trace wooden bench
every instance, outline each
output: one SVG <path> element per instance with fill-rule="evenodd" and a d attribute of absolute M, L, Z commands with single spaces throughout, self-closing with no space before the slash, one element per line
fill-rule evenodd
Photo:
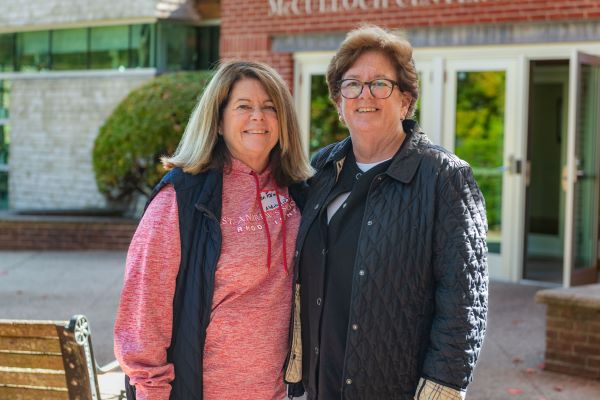
<path fill-rule="evenodd" d="M 54 400 L 76 399 L 81 400 L 101 400 L 98 384 L 97 375 L 119 368 L 116 360 L 104 367 L 98 367 L 94 361 L 89 323 L 84 315 L 75 315 L 68 321 L 46 321 L 0 320 L 0 399 L 23 400 L 35 399 Z"/>

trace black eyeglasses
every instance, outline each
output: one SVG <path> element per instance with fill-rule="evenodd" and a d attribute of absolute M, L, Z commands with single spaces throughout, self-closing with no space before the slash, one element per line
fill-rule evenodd
<path fill-rule="evenodd" d="M 358 98 L 361 94 L 365 85 L 367 85 L 372 96 L 379 99 L 385 99 L 391 96 L 394 86 L 399 86 L 397 82 L 387 79 L 378 79 L 364 82 L 354 79 L 344 79 L 339 81 L 341 95 L 345 98 L 350 99 Z"/>

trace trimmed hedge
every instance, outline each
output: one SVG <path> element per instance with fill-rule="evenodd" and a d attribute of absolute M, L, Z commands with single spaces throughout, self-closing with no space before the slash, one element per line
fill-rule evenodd
<path fill-rule="evenodd" d="M 110 202 L 127 203 L 136 192 L 149 196 L 153 187 L 158 183 L 165 171 L 159 161 L 160 157 L 174 152 L 181 138 L 190 115 L 211 75 L 211 72 L 182 72 L 158 77 L 130 93 L 116 108 L 101 128 L 93 148 L 93 166 L 99 191 L 105 195 Z"/>

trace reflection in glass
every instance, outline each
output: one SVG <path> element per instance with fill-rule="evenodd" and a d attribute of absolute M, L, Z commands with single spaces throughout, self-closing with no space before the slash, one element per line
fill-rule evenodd
<path fill-rule="evenodd" d="M 0 120 L 8 119 L 9 115 L 9 82 L 0 80 Z"/>
<path fill-rule="evenodd" d="M 204 70 L 208 70 L 214 67 L 219 58 L 219 26 L 210 26 L 208 27 L 203 27 L 197 28 L 198 34 L 198 52 L 199 60 L 198 69 Z"/>
<path fill-rule="evenodd" d="M 186 70 L 191 70 L 196 69 L 197 60 L 197 45 L 196 28 L 175 23 L 163 22 L 160 26 L 162 48 L 165 56 L 163 68 L 169 71 Z"/>
<path fill-rule="evenodd" d="M 311 100 L 309 150 L 311 156 L 318 150 L 327 145 L 341 140 L 348 136 L 347 128 L 339 121 L 337 112 L 329 98 L 325 75 L 313 75 L 311 78 Z"/>
<path fill-rule="evenodd" d="M 29 32 L 19 33 L 16 35 L 17 47 L 17 63 L 19 71 L 38 71 L 50 69 L 50 35 L 49 31 L 38 31 L 36 32 Z"/>
<path fill-rule="evenodd" d="M 0 209 L 8 209 L 8 173 L 9 172 L 0 170 Z"/>
<path fill-rule="evenodd" d="M 209 69 L 219 60 L 219 26 L 195 27 L 172 22 L 161 22 L 157 24 L 141 24 L 118 26 L 97 27 L 16 33 L 0 34 L 0 72 L 24 71 L 29 72 L 53 69 L 58 70 L 145 68 L 155 67 L 162 71 Z"/>
<path fill-rule="evenodd" d="M 4 166 L 8 165 L 9 157 L 10 135 L 10 129 L 9 125 L 0 125 L 0 171 Z"/>
<path fill-rule="evenodd" d="M 128 26 L 113 26 L 109 27 L 95 27 L 90 29 L 90 69 L 111 69 L 126 68 L 129 63 L 128 57 L 129 55 L 129 31 Z"/>
<path fill-rule="evenodd" d="M 53 31 L 52 36 L 52 69 L 57 70 L 76 70 L 87 69 L 87 53 L 88 31 L 85 27 L 80 29 L 70 29 Z"/>
<path fill-rule="evenodd" d="M 148 24 L 143 24 L 139 25 L 131 25 L 131 62 L 130 67 L 137 68 L 151 67 L 151 50 L 154 46 L 151 46 L 153 33 L 153 26 Z"/>
<path fill-rule="evenodd" d="M 600 73 L 600 67 L 588 65 L 581 65 L 581 74 L 579 90 L 580 96 L 577 124 L 577 141 L 576 145 L 578 178 L 575 187 L 574 228 L 574 269 L 591 268 L 596 268 L 597 256 L 596 252 L 597 224 L 598 219 L 595 213 L 598 206 L 598 160 L 597 147 L 599 120 L 598 111 L 599 107 Z"/>
<path fill-rule="evenodd" d="M 489 229 L 488 238 L 488 246 L 490 252 L 500 253 L 502 189 L 503 169 L 504 118 L 505 92 L 505 71 L 488 71 L 466 72 L 457 72 L 456 121 L 455 153 L 461 158 L 469 162 L 474 172 L 475 177 L 485 197 Z"/>
<path fill-rule="evenodd" d="M 8 34 L 0 34 L 0 72 L 9 72 L 14 71 L 14 60 L 15 34 L 10 33 Z"/>

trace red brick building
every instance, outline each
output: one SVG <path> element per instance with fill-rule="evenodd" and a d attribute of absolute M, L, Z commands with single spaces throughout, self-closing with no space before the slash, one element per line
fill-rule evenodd
<path fill-rule="evenodd" d="M 600 1 L 585 0 L 251 0 L 243 2 L 222 0 L 220 4 L 221 58 L 249 58 L 270 63 L 285 77 L 294 93 L 307 148 L 314 149 L 333 137 L 340 128 L 331 125 L 317 103 L 325 97 L 323 74 L 333 53 L 348 31 L 365 22 L 404 32 L 415 48 L 414 58 L 421 77 L 420 107 L 416 117 L 432 140 L 454 151 L 472 164 L 486 197 L 490 222 L 490 272 L 493 277 L 514 280 L 526 279 L 559 282 L 567 286 L 597 280 L 598 240 L 598 178 L 600 167 L 598 158 L 600 61 L 592 55 L 600 55 Z"/>

